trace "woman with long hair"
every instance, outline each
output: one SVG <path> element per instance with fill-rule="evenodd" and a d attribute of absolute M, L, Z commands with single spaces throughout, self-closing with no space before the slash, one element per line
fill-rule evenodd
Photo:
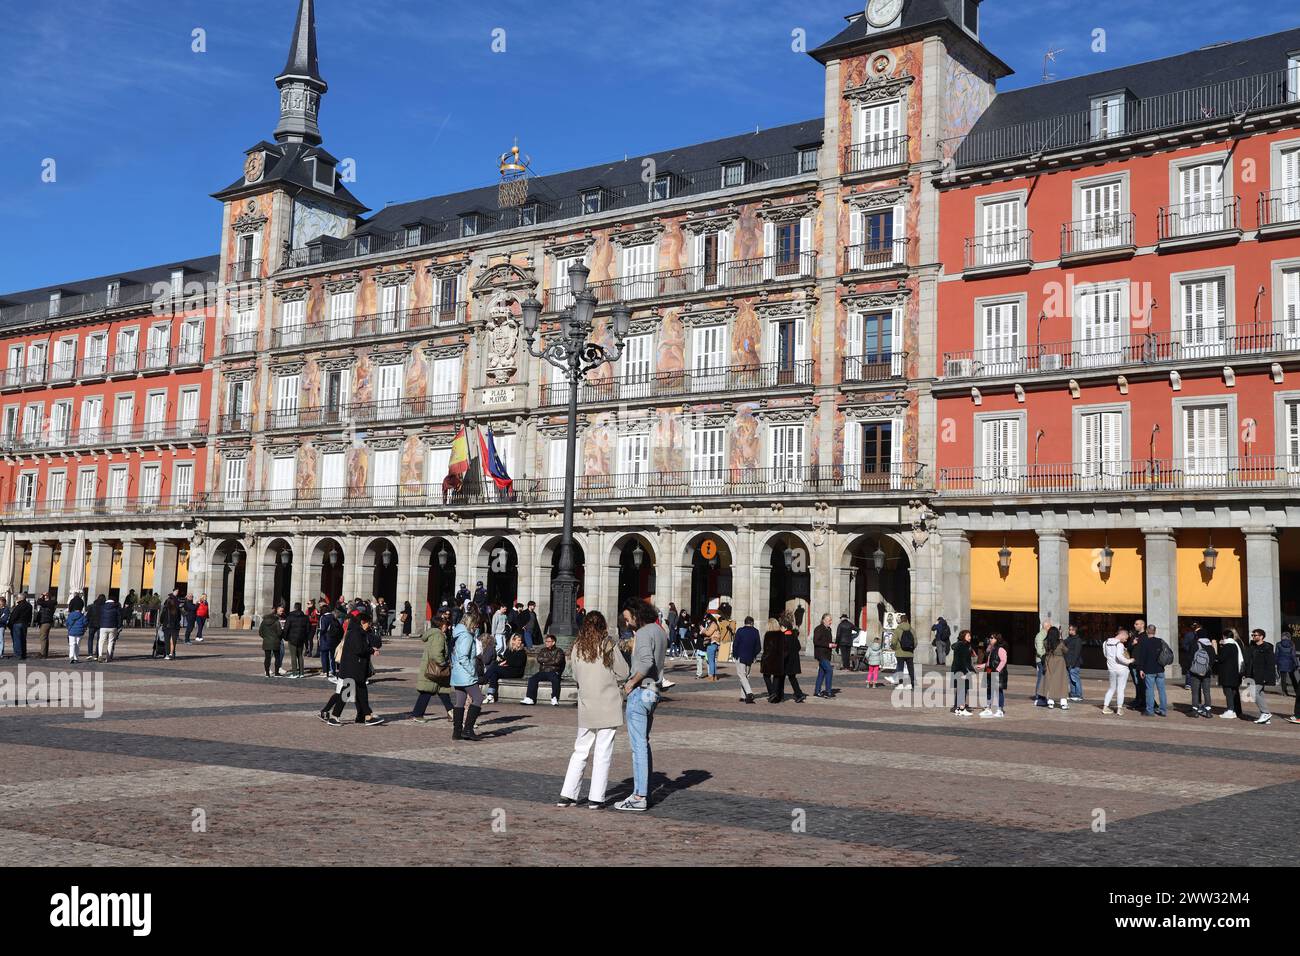
<path fill-rule="evenodd" d="M 1007 651 L 1003 645 L 1001 632 L 993 632 L 988 637 L 982 667 L 987 676 L 987 707 L 978 715 L 982 718 L 1004 718 L 1005 692 L 1007 687 L 1008 673 L 1007 667 L 1008 661 Z"/>
<path fill-rule="evenodd" d="M 1044 643 L 1044 663 L 1045 667 L 1043 689 L 1049 707 L 1055 706 L 1055 702 L 1059 701 L 1061 710 L 1068 710 L 1068 676 L 1065 655 L 1065 645 L 1061 638 L 1059 628 L 1054 626 L 1049 628 Z"/>
<path fill-rule="evenodd" d="M 623 700 L 620 686 L 630 675 L 630 664 L 609 634 L 605 617 L 593 610 L 587 614 L 571 647 L 573 677 L 578 686 L 578 730 L 573 750 L 557 807 L 569 807 L 577 804 L 588 758 L 592 758 L 592 773 L 587 805 L 588 809 L 602 809 L 605 802 L 608 774 L 617 729 L 623 725 Z"/>
<path fill-rule="evenodd" d="M 340 717 L 348 698 L 345 691 L 350 692 L 356 709 L 356 722 L 364 726 L 384 725 L 385 719 L 374 714 L 370 707 L 368 698 L 367 675 L 371 659 L 382 642 L 372 635 L 373 623 L 369 612 L 363 608 L 349 617 L 342 645 L 337 652 L 341 681 L 336 691 L 318 715 L 322 721 L 333 726 L 341 726 Z"/>
<path fill-rule="evenodd" d="M 483 701 L 475 660 L 479 653 L 479 635 L 481 628 L 481 617 L 477 606 L 471 603 L 453 630 L 454 642 L 451 682 L 454 692 L 453 723 L 453 740 L 475 741 L 479 739 L 474 732 L 474 725 L 481 711 Z M 467 698 L 470 703 L 466 710 Z"/>

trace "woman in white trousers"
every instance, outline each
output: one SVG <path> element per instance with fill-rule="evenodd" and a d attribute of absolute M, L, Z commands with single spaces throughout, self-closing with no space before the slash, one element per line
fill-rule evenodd
<path fill-rule="evenodd" d="M 1102 647 L 1107 666 L 1109 685 L 1103 701 L 1102 712 L 1107 713 L 1112 699 L 1115 698 L 1115 715 L 1122 715 L 1124 710 L 1125 689 L 1129 675 L 1129 667 L 1133 662 L 1126 653 L 1126 644 L 1129 638 L 1128 630 L 1120 628 L 1115 636 L 1107 640 Z"/>
<path fill-rule="evenodd" d="M 588 760 L 592 761 L 591 784 L 587 800 L 588 809 L 601 809 L 605 803 L 609 769 L 617 729 L 623 725 L 623 700 L 619 685 L 630 675 L 628 659 L 609 635 L 606 620 L 600 612 L 592 611 L 587 614 L 571 648 L 573 675 L 578 686 L 578 729 L 573 752 L 557 806 L 565 808 L 579 803 L 581 785 Z"/>

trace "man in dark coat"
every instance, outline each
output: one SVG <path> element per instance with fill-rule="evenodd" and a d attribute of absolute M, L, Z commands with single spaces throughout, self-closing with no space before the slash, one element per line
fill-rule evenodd
<path fill-rule="evenodd" d="M 783 665 L 784 679 L 790 682 L 795 702 L 802 703 L 806 698 L 799 685 L 797 678 L 801 671 L 801 645 L 798 631 L 794 624 L 794 616 L 788 611 L 782 614 L 779 622 L 782 630 L 784 657 Z"/>
<path fill-rule="evenodd" d="M 20 594 L 12 609 L 10 617 L 10 625 L 14 648 L 16 657 L 20 660 L 25 660 L 27 656 L 26 645 L 26 635 L 33 618 L 33 609 L 25 592 Z"/>
<path fill-rule="evenodd" d="M 1259 710 L 1259 716 L 1255 722 L 1262 725 L 1268 724 L 1272 716 L 1267 700 L 1266 688 L 1275 685 L 1277 676 L 1275 652 L 1272 646 L 1267 642 L 1264 629 L 1256 628 L 1251 631 L 1250 642 L 1246 650 L 1246 665 L 1243 672 L 1254 682 L 1255 699 Z"/>
<path fill-rule="evenodd" d="M 99 633 L 102 609 L 105 602 L 105 596 L 101 594 L 86 608 L 88 645 L 87 650 L 87 659 L 96 660 L 98 656 Z"/>
<path fill-rule="evenodd" d="M 481 615 L 486 619 L 490 619 L 487 614 L 488 602 L 488 595 L 483 581 L 477 582 L 473 598 L 473 603 L 478 606 Z"/>
<path fill-rule="evenodd" d="M 42 650 L 41 655 L 43 659 L 48 659 L 49 641 L 49 635 L 54 621 L 55 603 L 48 593 L 44 593 L 39 597 L 34 610 L 34 620 L 39 629 Z"/>
<path fill-rule="evenodd" d="M 737 630 L 733 644 L 732 655 L 736 662 L 736 671 L 743 690 L 742 703 L 753 704 L 753 695 L 749 679 L 753 663 L 760 655 L 762 648 L 762 641 L 752 617 L 745 617 L 743 626 Z"/>
<path fill-rule="evenodd" d="M 80 610 L 84 612 L 86 604 L 83 596 L 82 591 L 78 590 L 73 594 L 68 607 L 69 612 Z"/>
<path fill-rule="evenodd" d="M 1068 628 L 1068 633 L 1065 639 L 1065 653 L 1067 672 L 1069 684 L 1069 696 L 1071 701 L 1080 701 L 1084 700 L 1081 679 L 1082 658 L 1083 650 L 1083 639 L 1078 633 L 1076 625 L 1071 624 Z"/>
<path fill-rule="evenodd" d="M 188 645 L 192 643 L 192 633 L 196 625 L 197 613 L 197 606 L 192 596 L 187 593 L 184 599 L 182 606 L 184 629 L 184 643 Z"/>
<path fill-rule="evenodd" d="M 1202 629 L 1199 622 L 1193 622 L 1188 631 L 1183 634 L 1178 647 L 1178 657 L 1179 665 L 1184 677 L 1184 689 L 1190 689 L 1190 679 L 1189 668 L 1199 640 L 1202 635 Z"/>
<path fill-rule="evenodd" d="M 785 662 L 784 635 L 778 623 L 776 629 L 766 631 L 763 636 L 760 668 L 768 691 L 769 703 L 781 703 L 784 695 L 784 670 Z"/>
<path fill-rule="evenodd" d="M 176 656 L 176 645 L 179 633 L 181 621 L 181 608 L 177 592 L 173 591 L 166 599 L 159 610 L 158 626 L 162 632 L 167 652 L 166 659 L 174 660 Z"/>
<path fill-rule="evenodd" d="M 852 643 L 856 632 L 847 614 L 842 614 L 836 630 L 835 642 L 839 650 L 843 669 L 847 671 L 851 669 L 851 659 Z"/>
<path fill-rule="evenodd" d="M 285 638 L 289 645 L 291 660 L 291 666 L 286 678 L 299 679 L 305 676 L 303 668 L 304 648 L 310 640 L 311 625 L 308 616 L 303 612 L 301 602 L 296 602 L 286 618 Z"/>

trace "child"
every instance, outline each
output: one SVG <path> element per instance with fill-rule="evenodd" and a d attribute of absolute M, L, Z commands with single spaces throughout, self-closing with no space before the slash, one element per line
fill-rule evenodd
<path fill-rule="evenodd" d="M 866 656 L 868 665 L 867 686 L 872 689 L 877 686 L 879 681 L 882 653 L 881 639 L 878 635 L 872 641 L 867 650 Z"/>
<path fill-rule="evenodd" d="M 66 622 L 69 653 L 69 664 L 79 663 L 78 652 L 80 639 L 87 631 L 87 618 L 84 612 L 80 610 L 73 610 L 68 612 Z"/>

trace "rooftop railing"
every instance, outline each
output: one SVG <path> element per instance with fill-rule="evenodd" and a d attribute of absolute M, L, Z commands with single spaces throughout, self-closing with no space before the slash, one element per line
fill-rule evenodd
<path fill-rule="evenodd" d="M 955 153 L 956 166 L 964 168 L 1017 158 L 1029 158 L 1079 147 L 1101 147 L 1111 142 L 1246 116 L 1300 101 L 1300 95 L 1288 70 L 1282 69 L 1126 101 L 1121 116 L 1103 116 L 1099 110 L 1080 110 L 995 129 L 971 132 L 958 146 Z"/>
<path fill-rule="evenodd" d="M 46 298 L 35 302 L 0 306 L 0 327 L 19 325 L 39 325 L 120 308 L 156 304 L 169 313 L 176 311 L 178 299 L 180 310 L 200 308 L 207 303 L 206 294 L 173 296 L 166 279 L 158 282 L 126 285 L 118 289 L 62 296 L 55 304 Z M 186 288 L 191 289 L 199 283 L 206 289 L 216 282 L 216 275 L 211 273 L 196 273 L 186 277 Z"/>

